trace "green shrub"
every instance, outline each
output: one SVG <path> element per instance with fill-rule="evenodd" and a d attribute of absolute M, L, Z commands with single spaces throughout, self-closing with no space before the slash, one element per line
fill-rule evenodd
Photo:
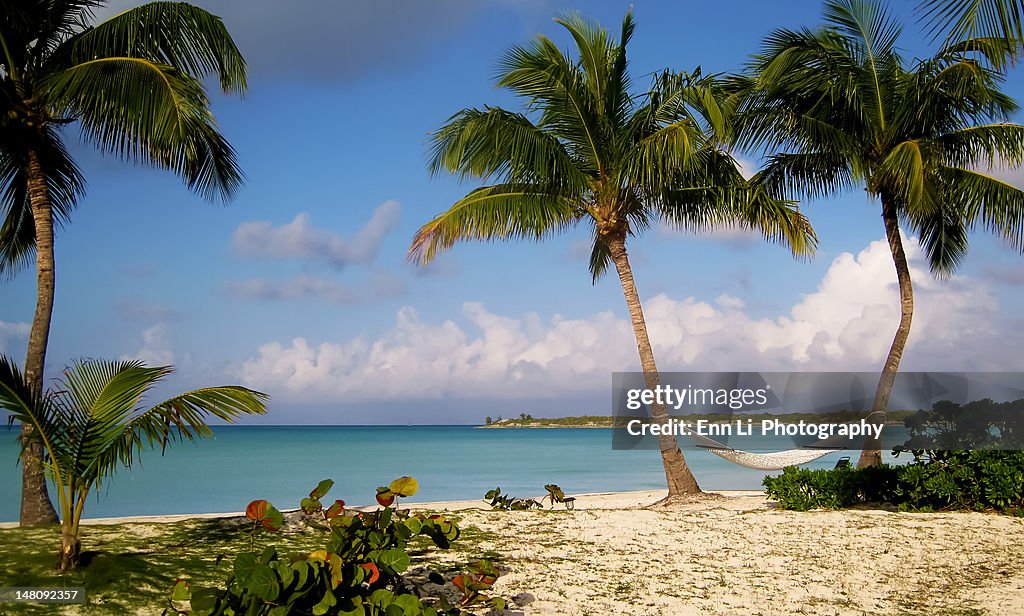
<path fill-rule="evenodd" d="M 502 494 L 500 487 L 496 488 L 485 493 L 484 500 L 489 503 L 491 507 L 495 509 L 514 510 L 522 510 L 539 509 L 544 508 L 542 504 L 534 499 L 513 497 L 507 494 Z"/>
<path fill-rule="evenodd" d="M 914 461 L 908 465 L 872 467 L 860 469 L 811 470 L 787 467 L 779 477 L 766 476 L 763 482 L 767 495 L 785 509 L 806 510 L 819 508 L 836 509 L 869 502 L 887 502 L 907 511 L 961 510 L 993 510 L 1012 513 L 1024 508 L 1024 452 L 990 450 L 947 452 L 913 451 Z"/>
<path fill-rule="evenodd" d="M 381 507 L 373 512 L 348 512 L 340 499 L 325 508 L 321 500 L 334 484 L 331 480 L 323 480 L 300 505 L 308 526 L 328 532 L 325 547 L 307 554 L 282 554 L 274 547 L 238 554 L 223 588 L 192 590 L 183 579 L 174 587 L 168 612 L 198 616 L 240 615 L 253 616 L 285 616 L 291 614 L 373 616 L 429 616 L 462 614 L 464 609 L 478 607 L 501 610 L 506 606 L 504 600 L 483 594 L 491 588 L 499 574 L 492 564 L 483 560 L 469 565 L 469 573 L 456 576 L 452 583 L 462 596 L 453 606 L 446 596 L 424 597 L 422 590 L 402 576 L 412 564 L 407 544 L 415 537 L 425 537 L 439 548 L 447 548 L 461 533 L 455 523 L 439 515 L 415 514 L 392 505 L 397 498 L 414 495 L 419 487 L 413 477 L 401 477 L 386 487 L 378 488 L 376 498 Z M 258 500 L 247 506 L 246 517 L 252 520 L 251 534 L 263 528 L 273 533 L 281 531 L 284 516 L 266 501 Z M 445 580 L 436 573 L 430 576 L 430 582 L 444 584 Z"/>

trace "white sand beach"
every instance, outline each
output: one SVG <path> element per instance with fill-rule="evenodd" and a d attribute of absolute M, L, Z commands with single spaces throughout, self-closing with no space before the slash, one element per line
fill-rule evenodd
<path fill-rule="evenodd" d="M 505 572 L 496 585 L 497 594 L 520 600 L 511 613 L 533 614 L 752 615 L 789 614 L 842 615 L 869 614 L 1024 614 L 1024 518 L 978 513 L 902 513 L 884 509 L 796 512 L 778 510 L 759 492 L 721 492 L 722 498 L 662 510 L 645 507 L 665 496 L 660 491 L 578 495 L 574 510 L 495 511 L 479 500 L 410 504 L 413 509 L 454 512 L 463 528 L 476 527 L 473 539 L 457 542 L 452 551 L 435 553 L 440 562 L 455 562 L 492 552 L 500 554 Z M 86 524 L 177 521 L 186 518 L 239 516 L 240 512 L 219 514 L 93 519 Z"/>
<path fill-rule="evenodd" d="M 1024 519 L 981 513 L 904 513 L 882 510 L 791 512 L 776 509 L 758 492 L 722 493 L 726 498 L 665 511 L 642 508 L 664 496 L 663 491 L 581 496 L 574 511 L 557 513 L 485 511 L 463 511 L 463 521 L 495 534 L 479 547 L 505 554 L 510 571 L 495 587 L 507 597 L 529 592 L 536 600 L 522 608 L 525 614 L 718 614 L 722 615 L 789 614 L 1024 614 Z"/>

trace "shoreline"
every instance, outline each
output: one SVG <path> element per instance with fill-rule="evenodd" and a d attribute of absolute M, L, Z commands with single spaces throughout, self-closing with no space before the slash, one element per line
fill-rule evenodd
<path fill-rule="evenodd" d="M 575 510 L 612 510 L 641 508 L 665 497 L 668 491 L 662 489 L 633 491 L 568 494 L 575 497 Z M 191 520 L 243 518 L 245 511 L 227 512 L 211 512 L 118 516 L 94 518 L 82 518 L 82 526 L 128 524 L 167 524 Z M 413 502 L 402 503 L 402 509 L 437 511 L 464 511 L 468 510 L 493 511 L 484 499 Z M 762 490 L 705 490 L 706 493 L 719 495 L 729 498 L 759 498 L 767 503 L 767 498 Z M 346 507 L 347 509 L 357 511 L 374 510 L 378 505 L 364 504 Z M 15 522 L 0 522 L 0 530 L 19 528 L 19 523 Z M 285 514 L 297 512 L 297 509 L 280 509 Z M 541 494 L 525 497 L 540 500 Z M 556 505 L 553 510 L 565 510 L 564 506 Z"/>

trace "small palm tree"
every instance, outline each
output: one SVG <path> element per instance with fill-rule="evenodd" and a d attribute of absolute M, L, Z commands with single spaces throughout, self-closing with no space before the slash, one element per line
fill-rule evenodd
<path fill-rule="evenodd" d="M 41 391 L 54 297 L 55 277 L 54 250 L 54 224 L 66 222 L 84 190 L 84 178 L 64 145 L 65 127 L 77 124 L 84 141 L 128 161 L 167 169 L 184 178 L 190 188 L 206 196 L 229 198 L 242 181 L 233 149 L 218 131 L 202 79 L 214 73 L 226 92 L 242 92 L 246 83 L 245 63 L 220 19 L 184 2 L 155 2 L 134 8 L 93 26 L 93 10 L 108 3 L 104 0 L 0 0 L 0 274 L 12 274 L 30 261 L 34 252 L 37 277 L 37 300 L 24 368 L 30 384 Z M 56 520 L 37 462 L 38 452 L 30 449 L 23 460 L 22 524 L 31 525 Z"/>
<path fill-rule="evenodd" d="M 433 137 L 432 173 L 448 172 L 493 183 L 473 191 L 422 227 L 413 239 L 409 257 L 424 264 L 459 240 L 544 239 L 582 223 L 591 227 L 593 246 L 589 264 L 595 282 L 612 264 L 618 274 L 634 329 L 646 386 L 655 389 L 660 380 L 626 249 L 627 238 L 659 222 L 675 228 L 705 230 L 721 225 L 737 225 L 761 231 L 767 238 L 789 244 L 795 254 L 811 254 L 816 240 L 809 224 L 791 203 L 776 200 L 744 180 L 734 159 L 715 144 L 727 136 L 730 105 L 714 81 L 699 75 L 661 74 L 650 93 L 632 94 L 625 50 L 635 27 L 630 13 L 626 14 L 618 41 L 594 23 L 574 14 L 557 20 L 575 40 L 579 59 L 574 62 L 546 37 L 540 35 L 531 47 L 512 47 L 501 63 L 498 85 L 525 99 L 525 114 L 492 107 L 459 111 Z M 701 492 L 673 436 L 662 436 L 659 441 L 671 498 Z M 654 421 L 668 421 L 665 406 L 654 405 L 651 410 Z"/>
<path fill-rule="evenodd" d="M 762 143 L 768 151 L 784 151 L 771 156 L 763 171 L 763 182 L 771 189 L 823 196 L 860 186 L 878 202 L 899 285 L 901 317 L 878 384 L 872 410 L 873 419 L 882 421 L 910 332 L 914 302 L 911 276 L 899 227 L 901 222 L 917 233 L 934 275 L 950 275 L 966 255 L 969 231 L 978 225 L 1001 235 L 1018 248 L 1024 248 L 1024 191 L 981 171 L 995 159 L 1018 165 L 1024 160 L 1024 127 L 1006 121 L 1018 105 L 999 89 L 1002 78 L 976 56 L 985 50 L 973 45 L 958 44 L 941 49 L 935 56 L 909 64 L 896 51 L 901 27 L 873 0 L 830 0 L 825 7 L 826 26 L 817 30 L 779 30 L 768 37 L 753 64 L 751 75 L 737 81 L 748 96 L 743 127 L 746 143 Z M 861 466 L 881 463 L 880 441 L 868 441 L 859 462 Z"/>
<path fill-rule="evenodd" d="M 80 551 L 79 526 L 87 497 L 119 468 L 130 468 L 139 452 L 158 444 L 163 452 L 171 441 L 213 436 L 205 420 L 210 415 L 229 422 L 242 414 L 264 414 L 266 395 L 238 386 L 209 387 L 181 394 L 145 410 L 140 406 L 147 391 L 174 370 L 170 366 L 148 367 L 137 361 L 115 362 L 93 360 L 80 362 L 65 371 L 59 387 L 41 395 L 7 357 L 0 357 L 0 407 L 12 414 L 11 419 L 31 426 L 33 430 L 21 439 L 23 449 L 35 442 L 42 446 L 42 464 L 56 487 L 61 519 L 62 544 L 58 569 L 66 571 L 77 567 Z"/>

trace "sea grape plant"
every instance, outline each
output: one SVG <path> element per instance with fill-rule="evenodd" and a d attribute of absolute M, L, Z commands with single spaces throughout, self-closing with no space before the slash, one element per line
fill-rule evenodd
<path fill-rule="evenodd" d="M 373 616 L 443 616 L 463 614 L 474 608 L 505 609 L 505 600 L 487 595 L 500 573 L 488 560 L 471 563 L 468 573 L 456 576 L 452 583 L 462 595 L 454 604 L 446 596 L 423 596 L 423 590 L 402 576 L 412 564 L 407 545 L 414 537 L 423 537 L 444 550 L 461 534 L 457 524 L 438 514 L 414 513 L 394 506 L 395 499 L 414 495 L 419 487 L 413 478 L 404 476 L 377 490 L 377 500 L 382 506 L 375 511 L 349 511 L 340 499 L 325 508 L 322 500 L 334 483 L 324 479 L 300 504 L 309 525 L 329 533 L 324 548 L 305 554 L 283 554 L 274 547 L 237 554 L 223 588 L 191 590 L 186 580 L 179 580 L 172 590 L 168 613 L 202 616 L 238 615 L 255 616 L 284 616 L 290 614 Z M 267 501 L 252 501 L 245 516 L 253 522 L 253 530 L 260 526 L 277 533 L 284 524 L 280 513 Z M 445 582 L 437 573 L 430 575 L 431 582 Z"/>
<path fill-rule="evenodd" d="M 484 500 L 489 503 L 491 507 L 495 509 L 514 510 L 522 510 L 539 509 L 544 508 L 542 504 L 534 499 L 514 497 L 508 494 L 502 494 L 500 487 L 497 487 L 485 493 Z"/>

